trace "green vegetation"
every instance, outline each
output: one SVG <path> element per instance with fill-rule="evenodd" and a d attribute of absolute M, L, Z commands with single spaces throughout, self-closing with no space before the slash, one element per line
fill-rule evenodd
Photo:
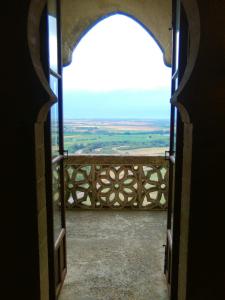
<path fill-rule="evenodd" d="M 75 120 L 71 121 L 65 121 L 64 132 L 64 147 L 68 150 L 70 154 L 78 153 L 87 154 L 119 154 L 122 152 L 136 149 L 151 148 L 166 148 L 169 144 L 169 126 L 168 122 L 162 121 L 160 124 L 160 121 L 147 121 L 125 121 L 95 121 L 88 120 L 78 121 Z"/>

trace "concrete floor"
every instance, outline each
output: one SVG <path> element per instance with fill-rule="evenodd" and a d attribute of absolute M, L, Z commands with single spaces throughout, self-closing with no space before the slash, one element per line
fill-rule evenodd
<path fill-rule="evenodd" d="M 167 300 L 167 288 L 165 278 L 163 273 L 164 253 L 164 247 L 166 236 L 166 212 L 120 211 L 69 211 L 66 216 L 67 218 L 67 247 L 68 273 L 59 300 Z"/>

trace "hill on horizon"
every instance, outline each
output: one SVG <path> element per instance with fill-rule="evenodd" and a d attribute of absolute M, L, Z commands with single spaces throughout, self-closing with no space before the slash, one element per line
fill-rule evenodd
<path fill-rule="evenodd" d="M 126 91 L 93 92 L 87 91 L 64 91 L 63 97 L 64 113 L 64 119 L 169 119 L 170 115 L 170 105 L 169 101 L 170 97 L 170 91 L 167 89 L 159 89 L 161 90 L 147 91 L 134 91 L 130 90 Z"/>

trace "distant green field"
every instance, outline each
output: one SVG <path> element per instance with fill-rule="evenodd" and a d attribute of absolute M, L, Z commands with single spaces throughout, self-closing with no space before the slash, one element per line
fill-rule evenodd
<path fill-rule="evenodd" d="M 74 121 L 72 122 L 65 122 L 64 133 L 64 145 L 65 149 L 68 149 L 69 154 L 79 153 L 86 154 L 118 154 L 118 150 L 122 149 L 123 151 L 135 149 L 160 147 L 165 148 L 169 146 L 169 123 L 168 125 L 164 122 L 161 124 L 155 124 L 152 120 L 150 124 L 141 122 L 139 126 L 138 121 L 128 123 L 130 122 L 123 123 L 114 121 L 108 121 L 103 123 L 100 121 L 96 121 L 90 127 L 91 121 L 86 121 L 78 122 Z"/>

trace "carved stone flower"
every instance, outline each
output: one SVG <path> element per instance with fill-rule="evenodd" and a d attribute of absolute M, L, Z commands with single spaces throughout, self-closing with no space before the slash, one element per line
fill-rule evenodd
<path fill-rule="evenodd" d="M 142 195 L 141 204 L 142 206 L 147 208 L 156 209 L 167 208 L 168 183 L 168 169 L 163 166 L 143 166 L 143 191 Z"/>
<path fill-rule="evenodd" d="M 89 166 L 83 165 L 85 166 L 70 166 L 70 167 L 66 169 L 65 176 L 66 187 L 65 191 L 66 205 L 67 208 L 78 207 L 91 207 L 92 205 L 90 194 L 91 186 L 90 177 L 91 167 Z"/>
<path fill-rule="evenodd" d="M 101 205 L 102 206 L 117 207 L 121 207 L 132 206 L 137 200 L 137 175 L 135 171 L 131 167 L 123 166 L 98 166 L 99 170 L 97 172 L 96 184 L 97 192 L 97 198 Z"/>

